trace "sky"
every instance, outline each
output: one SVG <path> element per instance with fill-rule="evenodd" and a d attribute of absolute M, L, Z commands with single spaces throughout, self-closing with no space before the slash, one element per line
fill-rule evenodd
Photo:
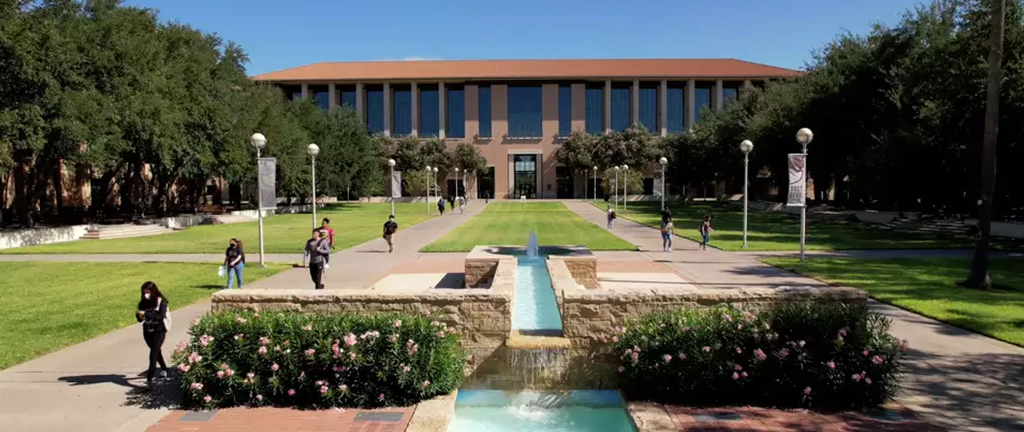
<path fill-rule="evenodd" d="M 920 0 L 510 0 L 419 0 L 127 0 L 126 4 L 156 9 L 162 21 L 177 21 L 241 44 L 251 58 L 247 70 L 251 75 L 327 61 L 603 58 L 733 58 L 800 70 L 811 59 L 814 52 L 843 32 L 868 33 L 873 23 L 896 24 L 903 12 L 920 4 Z"/>

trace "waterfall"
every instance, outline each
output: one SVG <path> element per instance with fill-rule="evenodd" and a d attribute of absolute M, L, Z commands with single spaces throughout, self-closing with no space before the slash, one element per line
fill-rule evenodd
<path fill-rule="evenodd" d="M 530 234 L 528 244 L 526 251 L 526 257 L 537 257 L 539 253 L 539 249 L 538 242 L 535 232 L 532 231 Z"/>

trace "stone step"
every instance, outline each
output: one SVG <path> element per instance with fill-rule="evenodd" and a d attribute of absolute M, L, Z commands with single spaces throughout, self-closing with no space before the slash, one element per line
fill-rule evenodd
<path fill-rule="evenodd" d="M 146 225 L 124 224 L 122 225 L 106 225 L 100 226 L 95 229 L 89 229 L 82 239 L 96 240 L 120 238 L 127 238 L 166 234 L 174 231 L 159 225 Z"/>
<path fill-rule="evenodd" d="M 214 215 L 211 219 L 213 224 L 225 224 L 238 223 L 249 222 L 257 220 L 257 218 L 247 217 L 249 216 L 237 215 L 224 214 L 220 215 Z"/>

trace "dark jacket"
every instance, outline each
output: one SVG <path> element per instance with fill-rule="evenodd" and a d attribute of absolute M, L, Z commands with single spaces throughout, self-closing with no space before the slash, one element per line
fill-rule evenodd
<path fill-rule="evenodd" d="M 164 324 L 164 320 L 167 316 L 168 304 L 166 300 L 160 299 L 160 302 L 141 300 L 138 305 L 138 309 L 144 312 L 142 316 L 136 315 L 137 321 L 142 322 L 144 332 L 148 333 L 167 332 Z"/>

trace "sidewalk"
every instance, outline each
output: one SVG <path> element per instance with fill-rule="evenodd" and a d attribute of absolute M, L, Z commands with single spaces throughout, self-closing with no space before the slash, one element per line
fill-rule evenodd
<path fill-rule="evenodd" d="M 147 368 L 147 349 L 142 338 L 140 325 L 132 325 L 10 368 L 0 372 L 0 432 L 63 432 L 70 431 L 123 432 L 142 431 L 166 417 L 177 401 L 176 389 L 163 386 L 149 393 L 143 377 L 138 374 Z M 484 202 L 468 206 L 465 215 L 454 214 L 431 219 L 398 232 L 395 253 L 388 254 L 386 243 L 380 238 L 332 255 L 331 266 L 324 278 L 328 289 L 347 289 L 367 287 L 402 262 L 418 258 L 418 250 L 463 223 L 482 210 Z M 164 344 L 165 359 L 169 362 L 175 343 L 186 338 L 190 322 L 208 311 L 210 302 L 201 302 L 172 311 L 174 325 Z M 306 268 L 295 268 L 247 285 L 245 289 L 313 288 Z M 69 255 L 33 255 L 37 259 L 64 261 L 71 259 Z M 185 261 L 205 261 L 205 255 L 174 255 Z M 144 261 L 154 257 L 163 258 L 169 255 L 135 255 L 135 261 Z M 86 255 L 84 260 L 107 261 L 107 255 Z M 301 262 L 301 255 L 285 261 Z M 214 261 L 220 261 L 223 257 L 218 255 Z"/>
<path fill-rule="evenodd" d="M 870 301 L 872 308 L 892 320 L 892 334 L 908 340 L 911 348 L 906 363 L 906 374 L 902 380 L 903 391 L 896 401 L 918 413 L 932 423 L 941 425 L 947 430 L 995 431 L 1024 430 L 1024 410 L 1020 409 L 1024 394 L 1024 349 L 973 333 L 878 302 Z M 722 252 L 717 250 L 698 251 L 696 243 L 676 236 L 673 253 L 662 253 L 659 230 L 628 220 L 618 219 L 613 233 L 641 247 L 641 252 L 651 260 L 667 264 L 700 285 L 719 287 L 747 286 L 824 285 L 820 281 L 787 272 L 758 262 L 755 255 Z M 604 227 L 604 212 L 586 202 L 565 201 L 567 207 L 598 226 Z"/>

